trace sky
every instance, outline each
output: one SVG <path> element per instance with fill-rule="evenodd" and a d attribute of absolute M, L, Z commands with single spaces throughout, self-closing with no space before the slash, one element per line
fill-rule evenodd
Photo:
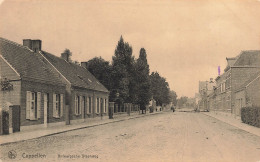
<path fill-rule="evenodd" d="M 138 59 L 140 48 L 146 48 L 148 62 L 150 66 L 150 72 L 156 71 L 167 80 L 171 89 L 177 92 L 178 97 L 184 96 L 193 97 L 198 90 L 199 81 L 209 80 L 211 78 L 216 78 L 218 74 L 218 66 L 220 66 L 222 74 L 226 64 L 226 57 L 235 57 L 243 50 L 260 50 L 260 0 L 167 0 L 163 1 L 155 0 L 131 0 L 30 0 L 0 0 L 0 36 L 15 42 L 22 44 L 23 39 L 42 39 L 42 49 L 58 56 L 67 48 L 72 51 L 72 60 L 83 61 L 87 61 L 99 55 L 106 60 L 111 61 L 120 36 L 133 47 L 133 55 Z"/>

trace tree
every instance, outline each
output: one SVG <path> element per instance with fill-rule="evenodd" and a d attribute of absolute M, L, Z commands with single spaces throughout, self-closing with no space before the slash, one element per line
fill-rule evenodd
<path fill-rule="evenodd" d="M 68 49 L 66 48 L 62 54 L 61 54 L 63 58 L 66 58 L 64 59 L 70 62 L 73 60 L 71 60 L 72 52 Z"/>
<path fill-rule="evenodd" d="M 177 104 L 179 108 L 180 106 L 180 108 L 184 106 L 184 104 L 186 104 L 188 100 L 188 97 L 184 96 L 180 97 L 178 100 L 177 98 Z"/>
<path fill-rule="evenodd" d="M 87 62 L 87 68 L 99 81 L 101 83 L 110 91 L 112 87 L 111 72 L 112 68 L 108 61 L 106 61 L 101 57 L 95 57 Z"/>
<path fill-rule="evenodd" d="M 134 70 L 134 65 L 133 67 L 134 62 L 134 58 L 132 55 L 132 47 L 126 42 L 124 42 L 122 35 L 115 50 L 115 54 L 112 58 L 112 76 L 114 81 L 113 84 L 113 93 L 111 96 L 113 101 L 114 95 L 115 97 L 114 93 L 119 93 L 119 98 L 120 102 L 132 102 L 132 99 L 131 94 L 133 94 L 133 89 L 132 89 L 134 85 L 131 80 L 133 76 Z"/>
<path fill-rule="evenodd" d="M 163 103 L 168 104 L 170 101 L 170 94 L 169 96 L 170 91 L 168 83 L 165 78 L 161 77 L 158 72 L 152 72 L 151 76 L 150 74 L 151 84 L 152 94 L 154 99 L 156 100 L 156 104 L 158 105 L 162 105 Z"/>
<path fill-rule="evenodd" d="M 172 105 L 177 105 L 177 95 L 175 91 L 171 90 L 169 96 L 170 94 L 170 101 L 174 104 Z"/>
<path fill-rule="evenodd" d="M 151 84 L 149 74 L 149 66 L 147 60 L 146 50 L 143 48 L 141 48 L 140 51 L 139 58 L 137 59 L 136 66 L 136 75 L 135 79 L 136 81 L 136 89 L 137 101 L 140 106 L 142 110 L 145 110 L 145 106 L 148 105 L 152 95 L 151 90 Z"/>

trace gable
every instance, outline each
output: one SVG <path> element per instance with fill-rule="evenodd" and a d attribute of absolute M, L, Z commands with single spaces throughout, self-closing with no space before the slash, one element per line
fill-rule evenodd
<path fill-rule="evenodd" d="M 47 66 L 45 60 L 41 57 L 39 53 L 34 52 L 30 50 L 26 47 L 11 41 L 7 40 L 3 38 L 0 38 L 0 52 L 2 56 L 17 72 L 23 80 L 42 82 L 57 85 L 61 84 L 64 85 L 61 81 L 59 74 L 55 71 Z"/>
<path fill-rule="evenodd" d="M 16 80 L 20 79 L 20 76 L 19 75 L 13 67 L 11 67 L 11 65 L 7 63 L 5 59 L 0 55 L 0 79 L 6 78 L 10 80 Z"/>

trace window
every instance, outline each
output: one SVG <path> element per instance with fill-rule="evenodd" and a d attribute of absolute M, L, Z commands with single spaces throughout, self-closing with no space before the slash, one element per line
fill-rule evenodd
<path fill-rule="evenodd" d="M 92 101 L 90 96 L 89 99 L 88 105 L 89 105 L 88 109 L 88 113 L 91 113 L 92 111 L 91 112 L 92 108 L 92 104 L 91 103 Z"/>
<path fill-rule="evenodd" d="M 103 98 L 100 98 L 100 112 L 103 113 L 104 111 L 104 107 Z"/>
<path fill-rule="evenodd" d="M 53 97 L 53 117 L 55 118 L 59 118 L 63 116 L 63 105 L 64 107 L 63 103 L 64 105 L 63 100 L 63 94 L 55 94 L 54 92 Z"/>
<path fill-rule="evenodd" d="M 75 114 L 77 115 L 81 114 L 80 108 L 81 110 L 80 101 L 80 96 L 75 96 Z"/>
<path fill-rule="evenodd" d="M 32 120 L 36 120 L 40 118 L 41 112 L 41 93 L 39 92 L 33 92 L 27 91 L 26 96 L 26 119 Z"/>
<path fill-rule="evenodd" d="M 83 117 L 85 115 L 86 107 L 86 100 L 85 96 L 82 96 L 82 105 L 81 112 L 83 109 Z"/>
<path fill-rule="evenodd" d="M 226 82 L 222 83 L 220 85 L 220 92 L 225 92 L 226 86 Z"/>
<path fill-rule="evenodd" d="M 104 102 L 104 113 L 108 112 L 107 111 L 107 99 L 105 99 Z"/>
<path fill-rule="evenodd" d="M 99 102 L 99 98 L 97 98 L 97 102 L 96 106 L 97 104 L 96 109 L 96 113 L 99 113 L 99 109 L 100 103 Z"/>

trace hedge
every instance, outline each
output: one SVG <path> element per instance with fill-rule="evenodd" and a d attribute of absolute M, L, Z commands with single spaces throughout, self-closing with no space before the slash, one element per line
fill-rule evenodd
<path fill-rule="evenodd" d="M 253 106 L 251 107 L 245 107 L 241 108 L 241 118 L 242 122 L 250 125 L 255 126 L 260 128 L 260 107 Z"/>

